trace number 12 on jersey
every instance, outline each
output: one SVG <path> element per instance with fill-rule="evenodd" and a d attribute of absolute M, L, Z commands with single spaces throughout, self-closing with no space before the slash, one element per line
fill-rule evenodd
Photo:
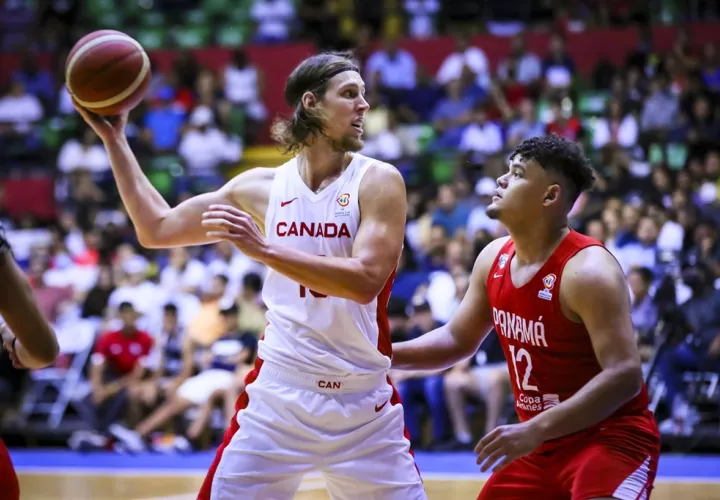
<path fill-rule="evenodd" d="M 532 369 L 532 361 L 529 353 L 525 348 L 520 348 L 516 353 L 514 345 L 508 345 L 511 354 L 512 362 L 515 374 L 516 383 L 519 388 L 524 391 L 538 391 L 538 387 L 534 385 L 528 384 Z M 527 364 L 526 366 L 521 385 L 517 362 L 522 362 L 524 358 Z"/>

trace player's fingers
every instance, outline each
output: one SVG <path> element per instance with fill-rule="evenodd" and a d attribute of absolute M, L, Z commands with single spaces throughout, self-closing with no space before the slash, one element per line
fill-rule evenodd
<path fill-rule="evenodd" d="M 202 226 L 208 230 L 216 231 L 235 232 L 239 231 L 242 227 L 231 221 L 224 219 L 208 219 L 201 222 Z"/>
<path fill-rule="evenodd" d="M 206 234 L 209 239 L 216 240 L 223 240 L 228 241 L 232 243 L 236 243 L 243 238 L 235 234 L 229 233 L 225 231 L 208 231 Z"/>
<path fill-rule="evenodd" d="M 493 466 L 492 472 L 495 473 L 500 471 L 509 465 L 516 457 L 510 455 L 506 455 L 494 468 Z"/>
<path fill-rule="evenodd" d="M 210 211 L 204 212 L 202 216 L 203 220 L 214 219 L 220 219 L 229 221 L 239 225 L 245 224 L 246 220 L 243 218 L 231 213 L 224 211 L 214 210 Z"/>
<path fill-rule="evenodd" d="M 481 472 L 485 472 L 489 470 L 493 465 L 505 455 L 504 451 L 502 449 L 498 449 L 488 455 L 482 462 L 478 462 L 479 465 L 481 465 L 480 470 Z"/>
<path fill-rule="evenodd" d="M 474 449 L 475 453 L 478 453 L 497 437 L 501 432 L 500 427 L 497 427 L 489 433 L 484 436 L 478 443 Z"/>
<path fill-rule="evenodd" d="M 214 204 L 209 206 L 209 211 L 213 211 L 217 210 L 229 213 L 237 217 L 244 218 L 248 217 L 247 213 L 231 205 Z"/>
<path fill-rule="evenodd" d="M 501 440 L 496 440 L 489 443 L 481 449 L 477 451 L 478 455 L 476 462 L 478 464 L 482 463 L 488 457 L 497 451 L 502 451 L 503 447 L 503 444 Z"/>

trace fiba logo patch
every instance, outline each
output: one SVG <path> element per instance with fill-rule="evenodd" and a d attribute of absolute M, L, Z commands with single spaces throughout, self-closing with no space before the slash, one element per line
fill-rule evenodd
<path fill-rule="evenodd" d="M 501 254 L 498 261 L 498 267 L 499 269 L 503 269 L 506 265 L 509 257 L 508 254 Z"/>
<path fill-rule="evenodd" d="M 344 193 L 337 198 L 337 203 L 343 208 L 348 206 L 350 202 L 350 194 L 346 193 Z"/>
<path fill-rule="evenodd" d="M 543 281 L 544 288 L 538 292 L 538 297 L 547 300 L 552 300 L 552 293 L 550 292 L 553 288 L 556 281 L 556 275 L 551 273 L 545 276 L 542 281 Z"/>

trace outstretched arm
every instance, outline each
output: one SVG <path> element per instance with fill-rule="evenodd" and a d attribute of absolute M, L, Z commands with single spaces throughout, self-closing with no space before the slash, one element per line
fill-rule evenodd
<path fill-rule="evenodd" d="M 204 244 L 214 242 L 207 235 L 201 225 L 202 215 L 212 204 L 221 204 L 238 206 L 258 217 L 258 210 L 252 210 L 257 204 L 254 199 L 264 192 L 262 186 L 263 182 L 268 176 L 267 169 L 254 169 L 243 173 L 217 191 L 196 196 L 174 207 L 170 207 L 159 192 L 154 188 L 140 166 L 128 143 L 125 133 L 127 122 L 127 114 L 111 117 L 102 117 L 92 113 L 75 103 L 75 107 L 85 120 L 101 138 L 108 153 L 112 169 L 121 199 L 136 230 L 139 242 L 144 246 L 150 248 L 163 248 Z"/>
<path fill-rule="evenodd" d="M 51 326 L 41 311 L 28 281 L 17 265 L 8 247 L 0 249 L 0 313 L 6 324 L 0 326 L 0 331 L 5 346 L 15 358 L 13 362 L 27 368 L 36 369 L 45 367 L 53 363 L 58 355 L 59 349 L 57 338 Z"/>
<path fill-rule="evenodd" d="M 641 363 L 630 315 L 630 301 L 624 274 L 614 258 L 605 250 L 599 247 L 591 247 L 580 252 L 568 262 L 562 278 L 561 299 L 568 309 L 582 321 L 588 331 L 596 356 L 602 370 L 573 396 L 560 404 L 541 413 L 531 420 L 544 440 L 553 439 L 579 431 L 596 424 L 606 418 L 641 391 L 643 380 Z"/>
<path fill-rule="evenodd" d="M 402 248 L 406 217 L 406 194 L 404 182 L 398 171 L 390 165 L 377 163 L 369 168 L 362 181 L 359 196 L 361 220 L 354 242 L 351 258 L 314 255 L 285 246 L 270 244 L 251 222 L 246 214 L 228 207 L 213 207 L 203 223 L 209 231 L 209 237 L 229 240 L 248 256 L 264 264 L 312 291 L 312 293 L 347 299 L 366 304 L 376 299 L 398 263 Z"/>
<path fill-rule="evenodd" d="M 392 365 L 393 369 L 416 370 L 426 370 L 446 368 L 454 365 L 458 362 L 475 354 L 480 345 L 492 328 L 492 312 L 487 298 L 486 283 L 488 273 L 497 254 L 506 240 L 502 239 L 493 242 L 482 251 L 476 260 L 471 276 L 468 290 L 453 318 L 445 325 L 410 341 L 393 344 L 393 354 Z"/>

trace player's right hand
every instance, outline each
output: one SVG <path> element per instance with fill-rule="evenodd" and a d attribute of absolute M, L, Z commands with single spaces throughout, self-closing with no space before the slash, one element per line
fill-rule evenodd
<path fill-rule="evenodd" d="M 73 96 L 72 104 L 88 125 L 91 127 L 104 143 L 123 137 L 125 133 L 125 129 L 127 125 L 128 117 L 127 112 L 114 116 L 103 116 L 96 114 L 80 105 Z"/>

